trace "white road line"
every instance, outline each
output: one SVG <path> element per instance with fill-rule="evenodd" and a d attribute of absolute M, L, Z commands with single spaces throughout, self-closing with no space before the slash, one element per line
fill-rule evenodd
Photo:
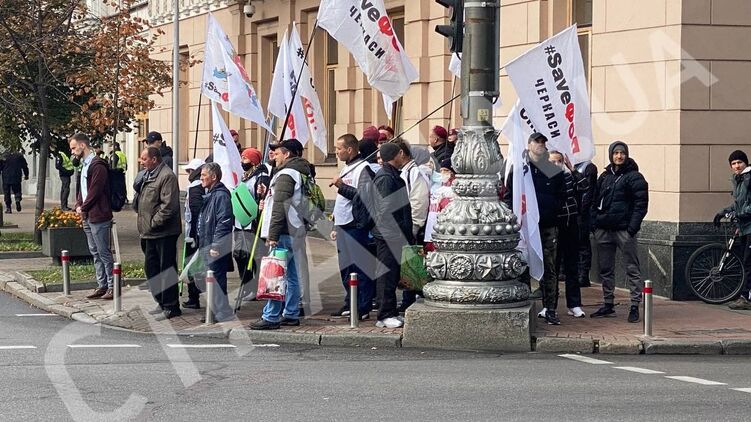
<path fill-rule="evenodd" d="M 29 314 L 15 314 L 16 317 L 33 317 L 52 316 L 57 316 L 57 314 L 51 313 L 33 313 Z"/>
<path fill-rule="evenodd" d="M 236 348 L 236 346 L 231 344 L 167 344 L 168 347 L 173 348 L 193 348 L 197 349 L 212 348 Z"/>
<path fill-rule="evenodd" d="M 251 346 L 254 347 L 267 347 L 271 348 L 280 347 L 280 345 L 278 344 L 255 344 Z"/>
<path fill-rule="evenodd" d="M 36 347 L 31 345 L 19 345 L 15 346 L 0 346 L 0 350 L 7 350 L 26 349 L 36 349 Z"/>
<path fill-rule="evenodd" d="M 614 363 L 606 361 L 592 358 L 585 356 L 573 354 L 563 354 L 557 356 L 561 357 L 566 358 L 586 363 L 598 365 L 610 365 Z"/>
<path fill-rule="evenodd" d="M 618 369 L 644 374 L 664 374 L 664 372 L 653 370 L 643 368 L 624 366 L 620 367 L 615 367 L 613 368 Z"/>
<path fill-rule="evenodd" d="M 142 346 L 134 344 L 75 344 L 67 346 L 70 348 L 141 348 Z"/>
<path fill-rule="evenodd" d="M 717 382 L 694 377 L 684 376 L 666 376 L 666 378 L 681 381 L 703 385 L 728 385 L 725 383 Z"/>
<path fill-rule="evenodd" d="M 747 393 L 751 393 L 751 388 L 730 388 L 733 390 Z"/>

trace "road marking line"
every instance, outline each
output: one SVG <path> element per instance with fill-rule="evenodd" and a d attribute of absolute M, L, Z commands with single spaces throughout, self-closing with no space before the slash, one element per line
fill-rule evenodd
<path fill-rule="evenodd" d="M 733 390 L 747 393 L 751 393 L 751 388 L 730 388 Z"/>
<path fill-rule="evenodd" d="M 168 347 L 173 348 L 194 348 L 198 349 L 205 348 L 236 348 L 236 346 L 231 344 L 167 344 Z"/>
<path fill-rule="evenodd" d="M 666 376 L 666 378 L 675 380 L 704 385 L 728 385 L 724 383 L 692 377 L 686 376 Z"/>
<path fill-rule="evenodd" d="M 57 316 L 57 314 L 51 313 L 33 313 L 29 314 L 15 314 L 16 317 L 32 317 L 51 316 Z"/>
<path fill-rule="evenodd" d="M 70 348 L 140 348 L 143 346 L 134 344 L 75 344 L 67 346 Z"/>
<path fill-rule="evenodd" d="M 267 347 L 271 348 L 280 347 L 280 345 L 276 344 L 254 344 L 256 345 L 252 345 L 252 347 Z"/>
<path fill-rule="evenodd" d="M 561 357 L 566 358 L 586 363 L 598 365 L 609 365 L 613 363 L 606 361 L 592 358 L 584 356 L 573 354 L 562 354 L 557 356 Z"/>
<path fill-rule="evenodd" d="M 664 372 L 653 370 L 643 368 L 633 367 L 624 366 L 622 367 L 615 367 L 613 368 L 618 369 L 644 374 L 664 374 Z"/>
<path fill-rule="evenodd" d="M 20 345 L 16 346 L 0 346 L 0 350 L 7 350 L 26 349 L 36 349 L 36 346 L 28 345 Z"/>

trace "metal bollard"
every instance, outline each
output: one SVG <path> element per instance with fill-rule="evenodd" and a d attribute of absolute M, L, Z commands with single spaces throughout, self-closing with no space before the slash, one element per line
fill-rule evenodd
<path fill-rule="evenodd" d="M 653 295 L 652 280 L 645 280 L 645 283 L 643 291 L 644 295 L 644 335 L 651 337 L 652 335 L 652 320 L 653 314 L 652 310 L 653 300 Z"/>
<path fill-rule="evenodd" d="M 63 293 L 66 297 L 70 295 L 70 258 L 68 250 L 61 250 L 61 261 L 63 273 Z"/>
<path fill-rule="evenodd" d="M 206 316 L 205 318 L 206 324 L 214 324 L 213 305 L 213 300 L 215 285 L 214 271 L 208 270 L 206 276 Z"/>
<path fill-rule="evenodd" d="M 350 328 L 358 328 L 359 326 L 358 294 L 358 290 L 359 282 L 357 273 L 353 272 L 354 273 L 350 273 L 349 285 L 350 289 Z"/>
<path fill-rule="evenodd" d="M 121 276 L 122 274 L 121 265 L 118 261 L 113 264 L 113 295 L 114 313 L 120 312 L 122 311 L 121 282 Z"/>

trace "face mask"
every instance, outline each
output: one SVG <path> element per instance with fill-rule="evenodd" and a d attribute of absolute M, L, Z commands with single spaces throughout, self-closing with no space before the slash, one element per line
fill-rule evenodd
<path fill-rule="evenodd" d="M 440 184 L 443 182 L 443 178 L 442 174 L 437 172 L 433 172 L 431 176 L 431 180 L 433 184 Z"/>
<path fill-rule="evenodd" d="M 451 178 L 451 174 L 445 174 L 441 173 L 441 179 L 443 184 L 447 183 L 449 182 Z"/>
<path fill-rule="evenodd" d="M 242 163 L 242 167 L 244 171 L 248 171 L 252 169 L 253 166 L 252 163 Z"/>

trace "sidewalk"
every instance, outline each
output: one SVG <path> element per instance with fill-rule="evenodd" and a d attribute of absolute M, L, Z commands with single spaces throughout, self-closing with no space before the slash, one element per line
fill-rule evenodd
<path fill-rule="evenodd" d="M 51 266 L 51 258 L 11 259 L 0 260 L 0 288 L 40 308 L 81 321 L 142 332 L 183 335 L 228 337 L 247 336 L 255 342 L 261 342 L 370 347 L 400 347 L 402 329 L 376 329 L 375 313 L 371 313 L 371 320 L 361 321 L 358 329 L 350 329 L 348 319 L 328 317 L 330 313 L 342 306 L 343 290 L 339 281 L 335 247 L 332 242 L 309 237 L 308 244 L 311 284 L 311 315 L 303 319 L 301 326 L 269 331 L 248 331 L 247 325 L 259 317 L 265 302 L 245 302 L 235 322 L 213 325 L 200 324 L 205 311 L 185 309 L 182 316 L 171 320 L 169 324 L 157 323 L 146 313 L 156 305 L 149 292 L 135 288 L 123 288 L 123 312 L 113 316 L 111 301 L 85 300 L 86 291 L 74 291 L 69 298 L 57 293 L 34 293 L 16 281 L 14 272 Z M 654 297 L 653 338 L 643 338 L 643 323 L 629 324 L 626 320 L 629 306 L 628 291 L 616 290 L 616 317 L 595 319 L 589 317 L 577 319 L 566 315 L 564 286 L 562 282 L 558 311 L 562 322 L 561 326 L 549 326 L 538 318 L 531 348 L 539 352 L 562 353 L 600 353 L 637 354 L 641 353 L 700 354 L 751 354 L 751 311 L 733 311 L 722 305 L 709 305 L 699 302 L 677 302 Z M 127 211 L 116 214 L 124 259 L 135 260 L 142 259 L 135 223 L 135 216 Z M 582 289 L 583 308 L 588 315 L 598 309 L 602 301 L 600 286 Z M 31 231 L 34 210 L 29 206 L 20 214 L 11 214 L 8 219 L 20 227 L 13 231 Z M 230 300 L 234 301 L 239 282 L 236 272 L 229 275 Z"/>

